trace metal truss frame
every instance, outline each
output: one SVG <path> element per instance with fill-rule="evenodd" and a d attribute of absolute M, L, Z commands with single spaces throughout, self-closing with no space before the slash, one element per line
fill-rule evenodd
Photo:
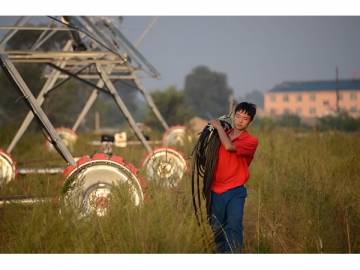
<path fill-rule="evenodd" d="M 45 100 L 46 95 L 68 79 L 73 78 L 93 87 L 93 90 L 88 100 L 73 126 L 72 130 L 76 131 L 79 125 L 84 118 L 94 102 L 100 91 L 110 94 L 137 136 L 148 152 L 152 150 L 117 91 L 112 80 L 132 80 L 145 99 L 147 103 L 163 126 L 165 130 L 169 128 L 154 103 L 151 97 L 146 91 L 141 82 L 140 78 L 153 78 L 160 79 L 161 75 L 137 49 L 125 37 L 118 29 L 112 20 L 106 17 L 69 16 L 47 17 L 49 23 L 45 26 L 34 26 L 30 24 L 32 17 L 20 16 L 13 26 L 0 26 L 0 30 L 8 30 L 0 41 L 2 61 L 17 81 L 18 89 L 25 95 L 29 96 L 29 90 L 22 80 L 13 63 L 43 63 L 48 65 L 45 74 L 46 81 L 36 99 L 29 99 L 29 103 L 34 107 L 29 112 L 6 151 L 10 153 L 23 135 L 34 117 L 34 112 L 38 111 Z M 19 31 L 35 31 L 41 31 L 39 36 L 29 50 L 6 50 L 6 44 Z M 57 31 L 68 31 L 71 37 L 61 50 L 44 51 L 41 46 L 46 43 Z M 59 144 L 59 148 L 65 155 L 67 162 L 71 164 L 72 160 Z M 49 133 L 53 140 L 59 143 L 57 137 L 50 133 L 54 130 L 50 128 Z M 97 84 L 91 83 L 93 79 L 98 80 Z M 41 117 L 47 116 L 40 112 Z"/>

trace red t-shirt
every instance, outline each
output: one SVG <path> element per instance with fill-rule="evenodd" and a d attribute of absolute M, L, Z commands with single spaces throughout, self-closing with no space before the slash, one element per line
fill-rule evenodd
<path fill-rule="evenodd" d="M 218 152 L 218 157 L 217 162 L 215 167 L 212 190 L 216 193 L 220 194 L 230 189 L 243 185 L 249 178 L 249 172 L 248 168 L 253 159 L 256 149 L 258 145 L 258 140 L 253 136 L 249 134 L 247 130 L 232 141 L 236 147 L 237 151 L 233 152 L 227 151 L 221 143 Z M 232 130 L 227 131 L 226 134 L 229 134 Z"/>

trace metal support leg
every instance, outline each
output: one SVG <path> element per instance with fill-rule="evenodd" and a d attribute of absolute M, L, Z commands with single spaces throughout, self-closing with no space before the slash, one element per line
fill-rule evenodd
<path fill-rule="evenodd" d="M 21 92 L 26 102 L 37 118 L 39 120 L 50 136 L 55 145 L 69 165 L 76 166 L 76 162 L 62 140 L 59 136 L 44 112 L 43 111 L 30 90 L 23 80 L 13 64 L 1 46 L 0 47 L 0 63 L 3 68 L 9 79 L 17 89 L 17 90 Z"/>
<path fill-rule="evenodd" d="M 7 149 L 7 153 L 11 153 L 14 148 L 23 135 L 26 130 L 30 124 L 34 117 L 34 116 L 31 110 L 29 112 L 23 122 Z M 37 98 L 37 103 L 41 106 L 45 99 L 44 96 L 47 92 L 55 83 L 61 73 L 57 70 L 53 70 L 50 76 L 45 83 Z M 70 48 L 71 44 L 71 41 L 68 41 L 63 50 L 66 51 Z M 61 68 L 65 67 L 66 63 L 64 60 L 63 62 L 59 62 Z"/>
<path fill-rule="evenodd" d="M 150 108 L 151 108 L 155 115 L 161 123 L 166 131 L 169 127 L 166 122 L 163 118 L 161 114 L 158 110 L 151 97 L 147 92 L 141 83 L 139 78 L 136 76 L 134 76 L 134 82 L 143 95 Z"/>
<path fill-rule="evenodd" d="M 105 85 L 106 85 L 117 104 L 119 108 L 122 112 L 133 130 L 148 152 L 152 152 L 152 149 L 147 142 L 144 136 L 137 126 L 135 122 L 123 101 L 116 91 L 116 89 L 110 80 L 105 72 L 104 72 L 99 64 L 97 64 L 97 69 L 101 76 L 101 77 L 104 81 Z"/>

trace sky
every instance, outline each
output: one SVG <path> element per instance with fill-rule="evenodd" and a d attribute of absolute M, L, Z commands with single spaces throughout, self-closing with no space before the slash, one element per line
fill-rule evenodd
<path fill-rule="evenodd" d="M 355 10 L 354 1 L 349 1 L 352 6 L 342 2 L 348 8 L 343 11 L 335 6 L 312 5 L 311 2 L 301 1 L 312 7 L 311 10 L 299 5 L 299 10 L 276 9 L 276 5 L 285 7 L 275 1 L 270 12 L 262 12 L 265 8 L 255 8 L 241 13 L 225 0 L 220 3 L 228 3 L 227 10 L 213 9 L 215 5 L 204 6 L 205 13 L 201 13 L 202 7 L 194 6 L 186 12 L 184 4 L 177 7 L 173 5 L 169 11 L 163 11 L 167 4 L 155 2 L 151 7 L 143 1 L 134 1 L 140 5 L 135 9 L 136 5 L 121 9 L 122 3 L 115 13 L 114 2 L 109 1 L 108 16 L 124 16 L 119 29 L 134 45 L 156 17 L 158 19 L 137 47 L 140 52 L 161 75 L 161 79 L 149 78 L 141 81 L 147 91 L 164 90 L 171 86 L 183 91 L 186 76 L 199 66 L 207 66 L 211 71 L 226 74 L 228 86 L 233 89 L 235 98 L 243 97 L 247 93 L 256 90 L 265 93 L 283 81 L 298 81 L 331 80 L 336 78 L 337 67 L 339 79 L 350 79 L 354 76 L 360 76 L 360 17 L 351 10 Z M 99 15 L 106 5 L 97 5 L 95 9 L 90 9 L 93 2 L 89 1 L 89 15 Z M 65 9 L 66 14 L 83 15 L 84 10 L 75 8 Z M 27 15 L 32 11 L 24 10 L 22 14 L 17 8 L 4 14 Z M 189 6 L 193 3 L 185 1 Z"/>
<path fill-rule="evenodd" d="M 202 65 L 209 67 L 211 71 L 220 72 L 226 74 L 229 87 L 233 89 L 235 97 L 241 96 L 254 90 L 265 92 L 284 81 L 332 80 L 336 78 L 336 67 L 338 68 L 339 80 L 352 78 L 352 71 L 360 76 L 360 17 L 354 16 L 315 17 L 303 16 L 299 17 L 261 16 L 160 16 L 154 25 L 137 48 L 162 75 L 162 80 L 150 79 L 142 84 L 148 89 L 165 89 L 171 84 L 176 85 L 179 89 L 183 89 L 186 75 L 190 74 L 195 67 Z M 135 43 L 154 17 L 131 17 L 124 17 L 120 29 L 129 40 Z"/>

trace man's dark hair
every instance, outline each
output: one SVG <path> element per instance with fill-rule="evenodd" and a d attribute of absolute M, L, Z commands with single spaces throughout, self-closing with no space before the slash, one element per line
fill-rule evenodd
<path fill-rule="evenodd" d="M 238 104 L 235 109 L 235 114 L 239 111 L 243 111 L 249 115 L 252 122 L 253 118 L 254 119 L 256 112 L 256 105 L 252 103 L 244 102 L 242 102 Z"/>

